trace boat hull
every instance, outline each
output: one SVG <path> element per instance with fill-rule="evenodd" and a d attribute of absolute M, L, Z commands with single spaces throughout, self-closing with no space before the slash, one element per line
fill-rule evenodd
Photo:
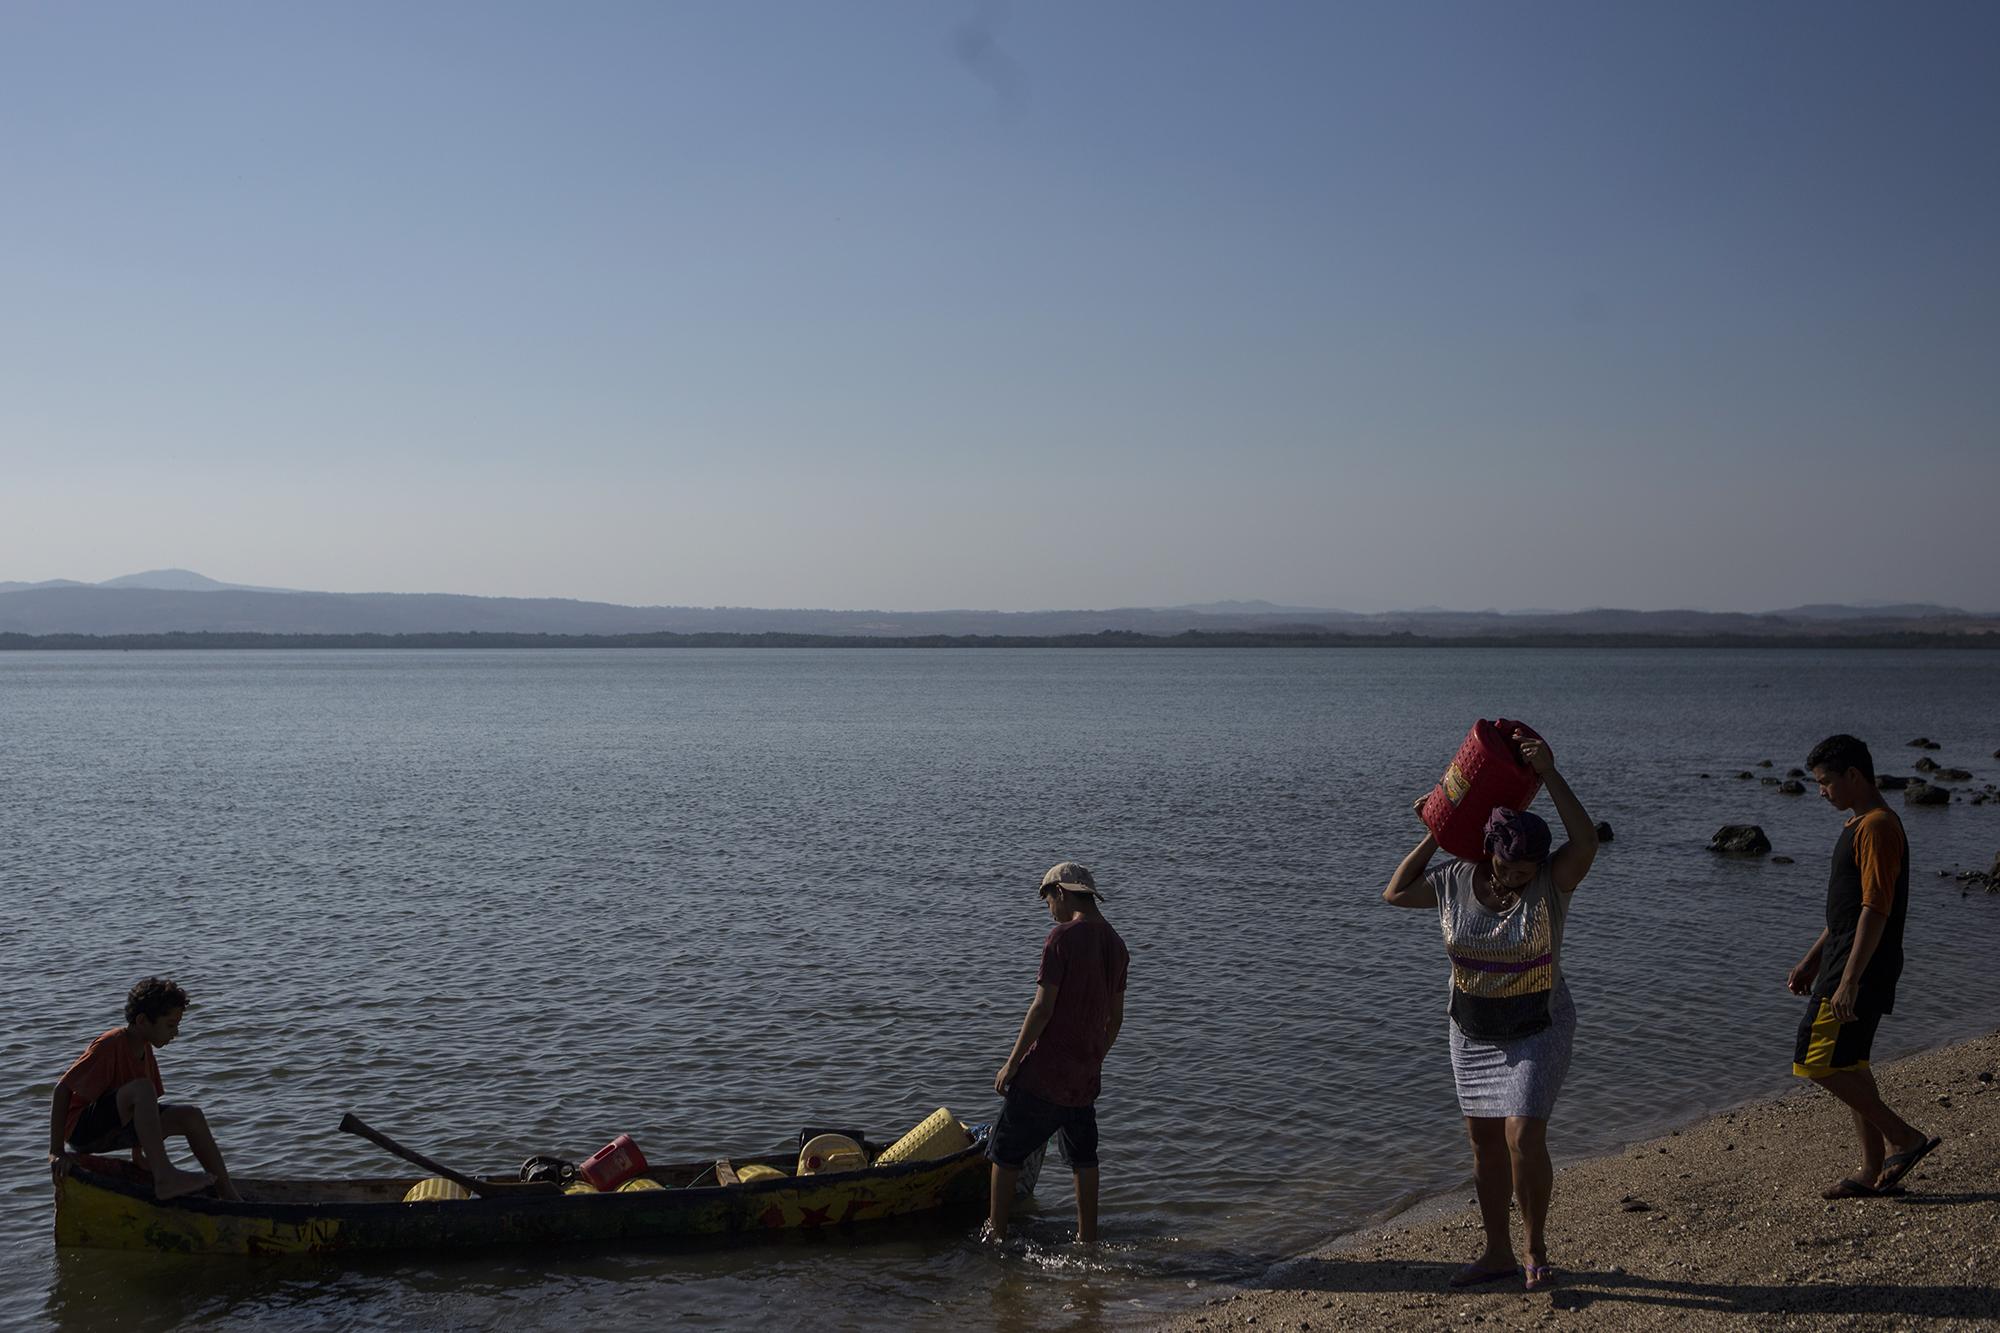
<path fill-rule="evenodd" d="M 972 1206 L 987 1198 L 983 1135 L 973 1146 L 947 1158 L 841 1173 L 728 1186 L 675 1187 L 597 1195 L 533 1195 L 412 1203 L 400 1202 L 412 1179 L 332 1181 L 237 1181 L 246 1203 L 200 1197 L 160 1202 L 152 1197 L 149 1178 L 120 1161 L 80 1157 L 57 1189 L 55 1237 L 57 1246 L 149 1250 L 208 1255 L 289 1255 L 740 1238 L 837 1228 Z M 699 1166 L 656 1172 L 663 1178 L 698 1179 Z"/>

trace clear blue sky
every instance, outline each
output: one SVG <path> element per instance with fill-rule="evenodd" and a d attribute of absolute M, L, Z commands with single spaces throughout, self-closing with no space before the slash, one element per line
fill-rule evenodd
<path fill-rule="evenodd" d="M 232 581 L 312 588 L 573 596 L 632 602 L 900 608 L 1109 606 L 1252 597 L 1319 606 L 1776 607 L 1809 600 L 1918 599 L 2000 607 L 1990 556 L 2000 465 L 2000 11 L 1994 4 L 1065 3 L 85 4 L 16 0 L 0 9 L 0 579 L 97 578 L 174 564 Z"/>

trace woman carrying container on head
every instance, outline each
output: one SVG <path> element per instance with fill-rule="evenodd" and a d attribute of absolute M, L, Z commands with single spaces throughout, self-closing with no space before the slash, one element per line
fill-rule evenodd
<path fill-rule="evenodd" d="M 1426 870 L 1438 844 L 1430 833 L 1400 862 L 1382 896 L 1391 906 L 1437 909 L 1452 973 L 1449 1034 L 1454 1083 L 1473 1149 L 1476 1188 L 1485 1235 L 1484 1252 L 1450 1279 L 1454 1288 L 1505 1279 L 1519 1274 L 1509 1230 L 1509 1198 L 1517 1197 L 1525 1228 L 1526 1290 L 1543 1290 L 1555 1283 L 1546 1248 L 1546 1222 L 1553 1177 L 1545 1131 L 1568 1066 L 1576 1016 L 1558 961 L 1570 897 L 1591 867 L 1599 842 L 1591 819 L 1557 770 L 1545 741 L 1517 731 L 1513 738 L 1522 758 L 1547 787 L 1569 839 L 1551 855 L 1551 833 L 1545 821 L 1530 813 L 1497 807 L 1486 821 L 1485 857 Z"/>

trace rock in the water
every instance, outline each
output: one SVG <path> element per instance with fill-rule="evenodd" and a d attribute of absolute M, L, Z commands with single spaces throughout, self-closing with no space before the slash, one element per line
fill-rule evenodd
<path fill-rule="evenodd" d="M 1755 775 L 1748 771 L 1740 771 L 1736 774 L 1737 780 L 1751 780 Z"/>
<path fill-rule="evenodd" d="M 1933 773 L 1939 770 L 1940 765 L 1934 760 L 1926 756 L 1915 761 L 1913 768 L 1917 771 L 1923 773 Z"/>
<path fill-rule="evenodd" d="M 1966 770 L 1948 767 L 1936 769 L 1933 774 L 1934 778 L 1939 781 L 1948 781 L 1964 782 L 1972 780 L 1972 774 Z"/>
<path fill-rule="evenodd" d="M 1901 790 L 1906 788 L 1912 780 L 1901 775 L 1885 774 L 1877 774 L 1877 787 L 1882 790 Z"/>
<path fill-rule="evenodd" d="M 1600 843 L 1613 841 L 1614 836 L 1612 827 L 1608 822 L 1599 821 L 1593 826 Z"/>
<path fill-rule="evenodd" d="M 1759 825 L 1727 825 L 1719 829 L 1709 845 L 1709 850 L 1730 855 L 1749 856 L 1763 856 L 1771 851 L 1771 844 Z"/>
<path fill-rule="evenodd" d="M 1904 791 L 1904 799 L 1906 806 L 1920 806 L 1943 805 L 1949 803 L 1953 795 L 1950 789 L 1920 781 L 1912 781 Z"/>
<path fill-rule="evenodd" d="M 1784 794 L 1793 795 L 1800 795 L 1805 793 L 1806 789 L 1804 784 L 1795 779 L 1787 779 L 1779 785 L 1779 791 Z"/>
<path fill-rule="evenodd" d="M 1927 737 L 1919 737 L 1908 742 L 1906 746 L 1928 750 L 1941 749 L 1941 744 L 1934 741 Z"/>
<path fill-rule="evenodd" d="M 1773 761 L 1768 758 L 1757 762 L 1756 767 L 1763 768 L 1770 768 L 1774 766 Z"/>
<path fill-rule="evenodd" d="M 1778 786 L 1782 780 L 1773 776 L 1765 776 L 1760 780 L 1763 785 Z"/>
<path fill-rule="evenodd" d="M 1771 864 L 1784 864 L 1788 865 L 1794 863 L 1794 858 L 1781 855 L 1775 855 L 1770 858 Z"/>
<path fill-rule="evenodd" d="M 1787 776 L 1796 779 L 1803 779 L 1809 775 L 1802 769 L 1794 767 L 1788 770 Z"/>

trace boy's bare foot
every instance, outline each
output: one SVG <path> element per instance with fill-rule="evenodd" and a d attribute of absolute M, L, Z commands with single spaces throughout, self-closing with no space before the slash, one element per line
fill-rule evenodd
<path fill-rule="evenodd" d="M 202 1189 L 213 1183 L 213 1179 L 207 1172 L 183 1170 L 169 1165 L 163 1165 L 155 1168 L 153 1173 L 156 1198 L 163 1201 L 184 1196 Z"/>

